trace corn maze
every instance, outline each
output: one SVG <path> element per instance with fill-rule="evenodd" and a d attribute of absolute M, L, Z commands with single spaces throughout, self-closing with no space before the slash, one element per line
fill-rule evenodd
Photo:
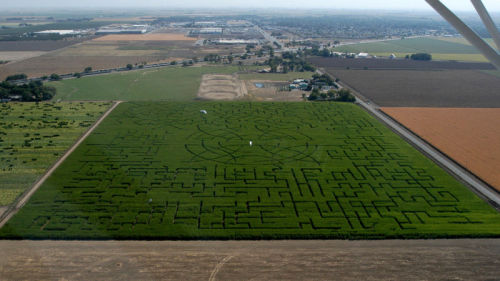
<path fill-rule="evenodd" d="M 90 102 L 86 103 L 74 102 L 54 103 L 50 102 L 32 103 L 10 103 L 0 103 L 0 206 L 7 205 L 11 203 L 40 177 L 75 141 L 82 133 L 86 130 L 110 107 L 111 103 L 107 102 Z"/>
<path fill-rule="evenodd" d="M 0 238 L 103 239 L 257 239 L 290 238 L 428 238 L 451 237 L 492 237 L 500 235 L 500 214 L 397 136 L 355 105 L 333 103 L 168 103 L 123 103 L 115 110 L 48 180 L 21 211 L 0 231 Z"/>

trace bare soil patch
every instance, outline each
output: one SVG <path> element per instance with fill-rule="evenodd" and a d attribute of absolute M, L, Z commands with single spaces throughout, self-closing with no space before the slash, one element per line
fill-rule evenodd
<path fill-rule="evenodd" d="M 315 57 L 308 60 L 310 62 L 320 67 L 344 69 L 348 68 L 353 69 L 391 69 L 424 70 L 443 70 L 447 69 L 454 70 L 470 70 L 474 69 L 483 70 L 491 70 L 495 69 L 494 66 L 489 63 L 461 62 L 453 61 L 420 61 L 401 59 L 348 59 Z"/>
<path fill-rule="evenodd" d="M 36 51 L 0 51 L 0 61 L 7 61 L 12 62 L 40 56 L 46 54 L 46 52 Z"/>
<path fill-rule="evenodd" d="M 500 163 L 500 126 L 498 126 L 498 120 L 500 120 L 500 108 L 382 108 L 382 110 L 452 158 L 482 179 L 500 191 L 500 175 L 499 171 Z"/>
<path fill-rule="evenodd" d="M 238 99 L 246 95 L 247 91 L 244 83 L 238 79 L 236 75 L 227 75 L 211 74 L 203 75 L 202 80 L 198 93 L 198 98 L 202 99 L 215 100 L 231 100 Z"/>
<path fill-rule="evenodd" d="M 94 41 L 196 41 L 196 38 L 188 37 L 183 34 L 167 33 L 152 33 L 148 34 L 124 34 L 108 35 L 94 39 Z"/>
<path fill-rule="evenodd" d="M 9 75 L 17 73 L 25 73 L 30 77 L 37 77 L 54 73 L 64 74 L 77 72 L 81 72 L 85 67 L 90 66 L 94 69 L 106 69 L 119 67 L 123 67 L 130 63 L 130 64 L 159 61 L 167 58 L 160 56 L 63 56 L 57 57 L 45 55 L 38 57 L 32 58 L 21 61 L 0 66 L 0 79 L 3 79 Z"/>
<path fill-rule="evenodd" d="M 80 43 L 86 40 L 88 40 L 84 38 L 79 39 L 63 40 L 49 40 L 27 41 L 0 41 L 0 52 L 5 51 L 17 51 L 15 52 L 22 51 L 28 52 L 37 51 L 51 51 L 55 50 L 76 44 Z"/>
<path fill-rule="evenodd" d="M 162 241 L 137 242 L 133 241 L 0 241 L 0 275 L 3 280 L 176 280 L 332 280 L 448 280 L 497 280 L 500 273 L 500 240 L 417 240 L 359 241 L 309 241 Z"/>
<path fill-rule="evenodd" d="M 480 71 L 468 70 L 351 70 L 326 68 L 327 72 L 340 79 L 341 83 L 346 84 L 377 104 L 381 106 L 392 107 L 460 107 L 481 108 L 500 107 L 500 97 L 498 89 L 500 89 L 500 78 Z"/>

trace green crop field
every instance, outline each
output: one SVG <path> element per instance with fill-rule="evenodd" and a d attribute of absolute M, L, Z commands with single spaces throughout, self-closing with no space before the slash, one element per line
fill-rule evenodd
<path fill-rule="evenodd" d="M 475 62 L 488 61 L 475 48 L 469 45 L 449 40 L 445 40 L 439 37 L 434 37 L 432 38 L 415 38 L 400 40 L 393 40 L 381 42 L 369 43 L 364 43 L 342 46 L 335 48 L 334 51 L 339 52 L 351 52 L 356 53 L 365 52 L 379 56 L 388 56 L 393 53 L 399 57 L 403 57 L 408 54 L 423 52 L 430 53 L 432 54 L 434 59 L 443 60 L 473 61 Z"/>
<path fill-rule="evenodd" d="M 153 101 L 157 100 L 170 101 L 188 101 L 192 100 L 196 97 L 201 81 L 202 75 L 214 73 L 221 74 L 228 74 L 235 73 L 241 69 L 237 66 L 205 66 L 201 67 L 169 67 L 157 69 L 152 69 L 105 75 L 85 77 L 49 83 L 48 84 L 57 88 L 57 94 L 53 100 L 111 100 L 134 101 Z"/>
<path fill-rule="evenodd" d="M 0 230 L 0 238 L 96 239 L 250 239 L 273 238 L 419 238 L 500 236 L 500 214 L 457 181 L 356 105 L 339 103 L 285 103 L 209 102 L 187 103 L 152 102 L 146 103 L 122 103 L 78 148 L 33 196 L 25 207 Z"/>
<path fill-rule="evenodd" d="M 289 72 L 287 73 L 256 73 L 240 74 L 239 77 L 242 80 L 259 80 L 280 81 L 290 81 L 296 79 L 311 79 L 313 74 L 315 73 L 311 72 Z"/>
<path fill-rule="evenodd" d="M 96 121 L 101 114 L 108 109 L 111 103 L 6 103 L 0 104 L 0 206 L 7 205 L 11 203 L 53 164 L 76 140 L 90 126 Z"/>

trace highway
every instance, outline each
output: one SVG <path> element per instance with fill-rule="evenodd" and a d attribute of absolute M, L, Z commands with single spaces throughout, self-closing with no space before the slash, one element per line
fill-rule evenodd
<path fill-rule="evenodd" d="M 256 25 L 254 25 L 254 28 L 258 30 L 265 38 L 266 40 L 270 41 L 273 46 L 279 46 L 277 47 L 282 48 L 282 44 L 275 38 L 271 35 L 258 26 Z"/>

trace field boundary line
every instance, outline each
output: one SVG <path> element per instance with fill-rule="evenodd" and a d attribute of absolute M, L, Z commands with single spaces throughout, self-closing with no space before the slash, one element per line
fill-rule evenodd
<path fill-rule="evenodd" d="M 4 213 L 0 218 L 0 228 L 2 228 L 28 201 L 33 195 L 53 173 L 77 148 L 104 120 L 122 101 L 115 101 L 113 105 L 86 131 L 83 135 L 79 137 L 75 143 L 65 152 L 63 156 L 56 161 L 46 172 L 43 176 L 36 181 L 34 185 L 30 188 L 13 203 L 11 205 Z"/>

